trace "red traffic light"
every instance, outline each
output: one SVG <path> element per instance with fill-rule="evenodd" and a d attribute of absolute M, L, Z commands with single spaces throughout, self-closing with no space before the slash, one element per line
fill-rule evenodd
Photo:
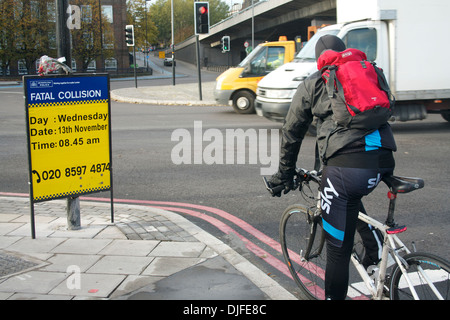
<path fill-rule="evenodd" d="M 194 16 L 195 30 L 195 34 L 208 34 L 209 32 L 209 3 L 207 2 L 194 2 Z"/>

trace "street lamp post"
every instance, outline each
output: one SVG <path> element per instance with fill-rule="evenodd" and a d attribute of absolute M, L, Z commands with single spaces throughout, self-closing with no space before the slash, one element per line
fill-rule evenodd
<path fill-rule="evenodd" d="M 71 55 L 70 38 L 70 34 L 69 30 L 66 26 L 65 18 L 67 9 L 69 4 L 68 5 L 68 0 L 58 0 L 60 1 L 55 0 L 56 6 L 56 16 L 57 20 L 56 27 L 56 31 L 57 53 L 58 57 L 65 57 L 67 65 L 71 68 Z"/>
<path fill-rule="evenodd" d="M 153 1 L 151 0 L 145 0 L 145 7 L 144 11 L 145 17 L 145 32 L 144 51 L 144 64 L 146 67 L 146 71 L 148 71 L 148 64 L 149 66 L 148 57 L 149 50 L 148 31 L 148 14 L 147 3 Z"/>
<path fill-rule="evenodd" d="M 103 48 L 103 39 L 102 20 L 102 13 L 101 0 L 98 0 L 99 19 L 99 23 L 100 39 L 101 58 L 101 63 L 100 67 L 102 68 L 102 71 L 105 71 L 105 64 Z"/>
<path fill-rule="evenodd" d="M 171 39 L 172 45 L 171 43 L 172 55 L 172 76 L 173 84 L 175 87 L 175 56 L 174 37 L 174 9 L 173 0 L 171 0 Z"/>
<path fill-rule="evenodd" d="M 148 23 L 147 18 L 148 20 L 147 7 L 147 2 L 149 2 L 149 0 L 146 0 L 145 3 L 145 8 L 144 12 L 145 16 L 145 32 L 144 51 L 144 64 L 146 67 L 146 71 L 148 71 L 148 62 L 147 58 L 148 40 Z"/>
<path fill-rule="evenodd" d="M 254 48 L 254 0 L 252 0 L 252 4 L 251 2 L 252 8 L 252 51 Z"/>

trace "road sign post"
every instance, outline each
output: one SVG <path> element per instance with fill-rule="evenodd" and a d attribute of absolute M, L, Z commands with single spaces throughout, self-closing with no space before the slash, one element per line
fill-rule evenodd
<path fill-rule="evenodd" d="M 29 164 L 30 197 L 32 221 L 34 221 L 34 203 L 61 198 L 78 197 L 79 195 L 111 190 L 111 219 L 113 223 L 113 219 L 111 132 L 110 101 L 109 92 L 109 74 L 96 74 L 94 75 L 59 75 L 42 77 L 34 76 L 24 76 L 25 101 Z M 32 237 L 35 238 L 34 225 L 32 225 Z M 68 209 L 68 221 L 71 218 Z"/>

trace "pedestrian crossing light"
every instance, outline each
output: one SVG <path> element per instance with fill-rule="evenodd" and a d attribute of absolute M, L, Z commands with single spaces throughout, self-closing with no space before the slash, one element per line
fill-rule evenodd
<path fill-rule="evenodd" d="M 195 34 L 208 34 L 209 32 L 209 3 L 207 2 L 194 2 L 194 8 L 195 30 Z"/>
<path fill-rule="evenodd" d="M 134 26 L 132 25 L 126 25 L 125 30 L 125 39 L 127 46 L 134 46 Z"/>
<path fill-rule="evenodd" d="M 222 52 L 226 52 L 230 51 L 230 36 L 223 36 L 221 40 L 222 46 Z"/>

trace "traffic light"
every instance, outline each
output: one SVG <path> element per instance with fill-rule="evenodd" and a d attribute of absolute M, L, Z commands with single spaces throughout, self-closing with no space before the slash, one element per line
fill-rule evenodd
<path fill-rule="evenodd" d="M 195 30 L 195 34 L 208 34 L 209 32 L 209 3 L 207 2 L 194 2 L 194 8 Z"/>
<path fill-rule="evenodd" d="M 230 51 L 230 36 L 223 36 L 221 40 L 222 48 L 222 52 L 225 52 Z"/>
<path fill-rule="evenodd" d="M 126 25 L 125 32 L 125 39 L 127 46 L 134 46 L 134 26 L 132 25 Z"/>

